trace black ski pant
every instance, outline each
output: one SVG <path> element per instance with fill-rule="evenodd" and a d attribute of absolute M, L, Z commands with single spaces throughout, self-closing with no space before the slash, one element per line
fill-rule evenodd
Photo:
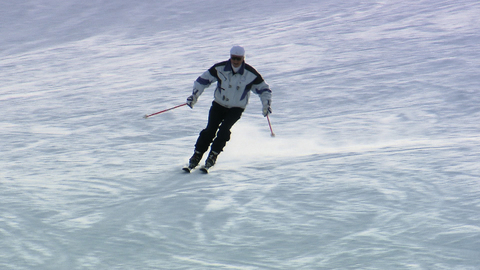
<path fill-rule="evenodd" d="M 239 107 L 229 108 L 224 107 L 220 105 L 214 101 L 210 109 L 209 114 L 208 120 L 207 127 L 200 132 L 199 136 L 195 145 L 195 150 L 202 153 L 206 152 L 212 143 L 211 151 L 218 153 L 222 151 L 226 144 L 230 139 L 231 134 L 230 130 L 235 123 L 240 119 L 244 109 Z"/>

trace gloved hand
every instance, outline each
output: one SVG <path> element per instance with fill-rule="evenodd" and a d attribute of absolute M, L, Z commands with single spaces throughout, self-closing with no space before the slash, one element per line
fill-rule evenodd
<path fill-rule="evenodd" d="M 194 95 L 192 95 L 187 98 L 187 102 L 186 102 L 189 107 L 193 109 L 193 107 L 197 101 L 197 97 Z"/>
<path fill-rule="evenodd" d="M 270 114 L 272 113 L 271 107 L 270 106 L 270 102 L 267 102 L 269 103 L 263 105 L 263 107 L 262 112 L 264 117 L 265 117 Z"/>

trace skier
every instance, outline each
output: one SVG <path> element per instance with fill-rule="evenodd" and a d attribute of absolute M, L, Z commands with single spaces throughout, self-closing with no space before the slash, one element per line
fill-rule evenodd
<path fill-rule="evenodd" d="M 230 51 L 230 59 L 216 64 L 199 76 L 194 83 L 192 95 L 187 98 L 187 104 L 192 110 L 199 97 L 208 86 L 217 81 L 217 85 L 214 94 L 214 100 L 209 112 L 208 122 L 206 128 L 201 131 L 195 145 L 194 155 L 190 158 L 188 167 L 184 170 L 189 171 L 197 166 L 205 153 L 211 145 L 210 152 L 202 168 L 205 172 L 216 163 L 217 157 L 230 139 L 231 134 L 230 130 L 235 123 L 240 119 L 243 112 L 248 103 L 249 96 L 251 91 L 259 96 L 263 106 L 262 112 L 265 117 L 272 112 L 271 107 L 271 91 L 269 86 L 258 72 L 251 66 L 245 62 L 245 49 L 241 46 L 233 46 Z"/>

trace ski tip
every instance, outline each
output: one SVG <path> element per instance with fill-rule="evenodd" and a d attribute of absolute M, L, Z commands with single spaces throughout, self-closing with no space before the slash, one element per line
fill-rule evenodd
<path fill-rule="evenodd" d="M 204 167 L 203 167 L 199 169 L 201 170 L 200 171 L 205 174 L 208 174 L 208 169 Z"/>
<path fill-rule="evenodd" d="M 181 169 L 186 173 L 190 173 L 191 171 L 188 167 L 185 167 Z"/>

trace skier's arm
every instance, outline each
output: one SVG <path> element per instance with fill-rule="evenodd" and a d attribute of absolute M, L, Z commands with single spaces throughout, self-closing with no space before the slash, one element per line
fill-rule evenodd
<path fill-rule="evenodd" d="M 193 106 L 197 101 L 199 97 L 204 91 L 207 88 L 214 82 L 217 81 L 216 73 L 216 69 L 213 67 L 208 70 L 204 72 L 201 76 L 198 77 L 194 83 L 192 93 L 192 95 L 187 98 L 187 105 L 192 108 L 193 108 Z M 214 75 L 211 74 L 213 73 Z"/>
<path fill-rule="evenodd" d="M 254 85 L 254 91 L 252 91 L 258 95 L 259 95 L 260 99 L 262 103 L 262 112 L 264 116 L 268 115 L 272 112 L 271 108 L 271 104 L 272 92 L 270 89 L 269 85 L 263 80 L 258 84 Z"/>

